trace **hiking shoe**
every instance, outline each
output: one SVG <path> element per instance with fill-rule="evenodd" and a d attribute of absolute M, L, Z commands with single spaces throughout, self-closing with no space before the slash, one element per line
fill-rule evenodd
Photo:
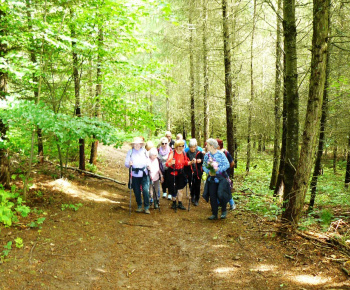
<path fill-rule="evenodd" d="M 236 209 L 236 205 L 234 204 L 232 205 L 230 205 L 230 211 L 235 210 Z"/>
<path fill-rule="evenodd" d="M 165 198 L 167 197 L 167 194 L 168 193 L 164 192 L 162 197 Z"/>
<path fill-rule="evenodd" d="M 176 201 L 173 201 L 171 208 L 172 209 L 176 209 Z"/>
<path fill-rule="evenodd" d="M 169 193 L 168 198 L 169 201 L 170 199 L 171 201 L 172 197 Z"/>
<path fill-rule="evenodd" d="M 150 214 L 150 210 L 149 209 L 145 209 L 144 213 L 145 211 L 145 214 Z"/>
<path fill-rule="evenodd" d="M 210 215 L 212 216 L 208 217 L 208 220 L 217 220 L 218 219 L 216 215 Z"/>
<path fill-rule="evenodd" d="M 221 218 L 221 219 L 225 219 L 226 217 L 227 212 L 225 210 L 223 213 L 222 211 Z"/>
<path fill-rule="evenodd" d="M 194 206 L 198 206 L 198 201 L 195 201 L 194 204 Z"/>
<path fill-rule="evenodd" d="M 179 202 L 177 207 L 182 210 L 186 210 L 187 209 L 183 206 L 182 202 Z"/>
<path fill-rule="evenodd" d="M 159 207 L 157 202 L 155 202 L 154 205 L 154 209 L 158 209 L 158 207 Z"/>
<path fill-rule="evenodd" d="M 143 211 L 142 207 L 138 207 L 136 210 L 137 213 L 142 213 Z"/>

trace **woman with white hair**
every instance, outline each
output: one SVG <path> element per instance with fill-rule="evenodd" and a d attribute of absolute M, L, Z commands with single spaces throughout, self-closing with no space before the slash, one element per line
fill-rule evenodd
<path fill-rule="evenodd" d="M 218 150 L 219 146 L 217 140 L 211 138 L 206 141 L 207 144 L 206 147 L 208 153 L 204 157 L 203 170 L 208 174 L 208 176 L 203 195 L 207 202 L 210 200 L 212 215 L 207 219 L 214 220 L 218 219 L 218 199 L 222 209 L 221 215 L 221 219 L 226 219 L 226 206 L 228 202 L 232 196 L 230 186 L 226 178 L 226 171 L 230 166 L 228 161 L 224 153 Z"/>
<path fill-rule="evenodd" d="M 135 137 L 132 143 L 131 142 L 132 148 L 127 153 L 125 161 L 125 167 L 130 168 L 131 166 L 131 185 L 134 192 L 138 208 L 137 208 L 136 212 L 140 213 L 145 212 L 146 214 L 150 214 L 149 207 L 149 184 L 148 171 L 147 167 L 150 165 L 150 161 L 148 153 L 144 147 L 144 141 L 139 137 Z M 141 186 L 142 186 L 144 209 L 142 207 Z"/>
<path fill-rule="evenodd" d="M 200 195 L 201 180 L 203 171 L 202 166 L 204 157 L 203 153 L 199 150 L 196 139 L 190 139 L 189 142 L 189 149 L 186 154 L 191 162 L 191 171 L 189 174 L 189 179 L 188 177 L 191 197 L 191 202 L 196 206 L 198 206 Z"/>
<path fill-rule="evenodd" d="M 158 158 L 158 153 L 157 149 L 153 147 L 149 150 L 150 164 L 149 168 L 150 174 L 149 174 L 152 184 L 152 186 L 150 186 L 150 193 L 151 201 L 152 203 L 154 199 L 154 207 L 156 210 L 159 206 L 159 200 L 158 195 L 160 187 L 160 182 L 163 182 L 163 173 L 161 172 L 160 165 L 160 161 Z"/>
<path fill-rule="evenodd" d="M 172 150 L 169 145 L 168 138 L 164 137 L 163 136 L 160 140 L 160 144 L 158 152 L 158 157 L 162 164 L 163 173 L 164 181 L 162 184 L 163 198 L 167 198 L 167 194 L 166 190 L 169 186 L 168 185 L 168 167 L 166 166 L 166 162 L 168 158 L 169 154 Z M 172 197 L 169 192 L 168 198 L 170 201 Z"/>

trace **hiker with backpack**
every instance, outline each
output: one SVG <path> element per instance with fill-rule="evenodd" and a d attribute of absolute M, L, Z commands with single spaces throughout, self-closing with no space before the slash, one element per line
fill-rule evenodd
<path fill-rule="evenodd" d="M 190 174 L 188 174 L 189 179 L 188 177 L 191 198 L 191 202 L 196 206 L 198 206 L 198 204 L 200 196 L 200 191 L 202 174 L 203 172 L 202 167 L 204 156 L 202 152 L 202 150 L 199 150 L 199 146 L 197 144 L 197 140 L 195 139 L 190 139 L 189 142 L 189 149 L 186 154 L 188 158 L 192 161 Z"/>
<path fill-rule="evenodd" d="M 168 171 L 169 170 L 167 166 L 166 167 L 166 162 L 169 156 L 169 154 L 172 150 L 169 145 L 168 138 L 164 137 L 163 136 L 160 140 L 160 145 L 158 149 L 158 157 L 161 162 L 162 172 L 164 178 L 164 182 L 162 184 L 162 189 L 163 193 L 162 197 L 164 198 L 168 197 L 169 200 L 173 199 L 172 198 L 171 194 L 167 195 L 166 189 L 169 187 L 168 184 L 169 183 L 168 176 L 169 176 Z"/>
<path fill-rule="evenodd" d="M 231 176 L 232 172 L 234 169 L 235 162 L 234 162 L 233 158 L 229 152 L 229 151 L 223 148 L 223 140 L 219 139 L 216 139 L 218 143 L 219 147 L 219 150 L 223 152 L 228 160 L 230 166 L 226 171 L 229 177 Z M 229 202 L 230 206 L 230 211 L 234 210 L 236 209 L 236 205 L 232 197 Z"/>
<path fill-rule="evenodd" d="M 159 206 L 158 201 L 159 203 L 159 199 L 160 183 L 164 183 L 163 174 L 161 170 L 161 163 L 159 159 L 158 158 L 158 153 L 157 149 L 153 147 L 149 150 L 150 164 L 149 169 L 150 167 L 149 174 L 152 185 L 151 187 L 150 185 L 150 196 L 154 202 L 154 207 L 156 210 Z"/>
<path fill-rule="evenodd" d="M 225 219 L 227 214 L 226 210 L 226 206 L 228 202 L 232 197 L 230 185 L 227 179 L 226 180 L 227 175 L 226 171 L 230 166 L 228 161 L 224 153 L 218 150 L 219 146 L 217 140 L 211 138 L 207 140 L 206 146 L 208 153 L 204 155 L 203 169 L 208 175 L 204 190 L 203 197 L 207 202 L 210 200 L 212 215 L 207 219 L 214 220 L 218 219 L 218 212 L 219 202 L 221 206 L 221 219 Z"/>
<path fill-rule="evenodd" d="M 135 137 L 132 143 L 131 142 L 132 148 L 127 153 L 125 161 L 125 167 L 130 168 L 131 172 L 131 181 L 130 179 L 131 188 L 133 189 L 137 204 L 136 212 L 140 213 L 145 212 L 146 214 L 150 214 L 149 207 L 149 186 L 148 169 L 147 169 L 150 165 L 150 161 L 148 153 L 144 147 L 144 141 L 139 137 Z M 142 189 L 144 209 L 142 208 L 142 204 L 141 187 Z"/>
<path fill-rule="evenodd" d="M 175 142 L 172 138 L 172 133 L 170 131 L 166 131 L 165 136 L 168 140 L 169 147 L 173 150 L 174 148 L 174 144 Z"/>
<path fill-rule="evenodd" d="M 166 165 L 169 168 L 168 173 L 168 187 L 170 195 L 171 193 L 173 203 L 172 206 L 172 210 L 178 208 L 183 210 L 187 210 L 183 205 L 182 201 L 183 197 L 183 189 L 187 183 L 187 178 L 185 172 L 185 167 L 191 165 L 192 163 L 184 152 L 184 140 L 176 140 L 174 145 L 174 149 L 169 155 Z M 176 200 L 178 200 L 178 204 L 177 206 Z"/>

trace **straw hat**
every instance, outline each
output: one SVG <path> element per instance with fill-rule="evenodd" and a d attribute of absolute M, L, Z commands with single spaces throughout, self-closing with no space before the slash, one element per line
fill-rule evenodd
<path fill-rule="evenodd" d="M 143 138 L 138 137 L 134 137 L 133 143 L 132 141 L 131 144 L 141 144 L 142 145 L 146 143 L 141 139 Z"/>

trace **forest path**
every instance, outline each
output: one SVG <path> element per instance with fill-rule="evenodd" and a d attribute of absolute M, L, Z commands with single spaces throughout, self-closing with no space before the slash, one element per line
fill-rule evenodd
<path fill-rule="evenodd" d="M 238 201 L 237 210 L 229 213 L 226 220 L 209 221 L 210 207 L 202 198 L 198 207 L 191 207 L 190 211 L 174 211 L 170 209 L 170 201 L 161 198 L 161 211 L 152 209 L 150 215 L 135 213 L 136 203 L 132 195 L 132 212 L 129 216 L 129 191 L 127 187 L 105 180 L 100 180 L 89 177 L 71 174 L 70 178 L 54 180 L 46 175 L 36 175 L 34 189 L 41 190 L 42 195 L 35 199 L 31 205 L 44 210 L 46 219 L 41 230 L 2 228 L 0 239 L 1 244 L 17 237 L 23 238 L 25 247 L 21 249 L 13 248 L 9 260 L 0 266 L 0 289 L 187 289 L 350 289 L 350 284 L 338 264 L 330 262 L 330 250 L 317 247 L 312 242 L 296 237 L 284 241 L 275 236 L 274 223 L 269 223 L 239 206 L 243 201 Z M 127 183 L 128 172 L 123 164 L 129 145 L 119 149 L 100 145 L 98 173 Z M 77 211 L 61 210 L 61 204 L 84 204 Z"/>

